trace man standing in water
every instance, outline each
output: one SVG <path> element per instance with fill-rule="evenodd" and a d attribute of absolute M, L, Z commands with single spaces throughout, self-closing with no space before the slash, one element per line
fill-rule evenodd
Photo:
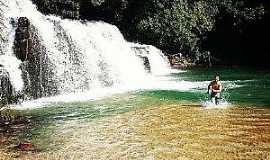
<path fill-rule="evenodd" d="M 221 96 L 222 86 L 219 80 L 219 76 L 217 75 L 215 75 L 213 80 L 212 80 L 208 86 L 208 88 L 209 100 L 210 100 L 217 105 L 219 104 L 219 99 L 221 99 Z"/>

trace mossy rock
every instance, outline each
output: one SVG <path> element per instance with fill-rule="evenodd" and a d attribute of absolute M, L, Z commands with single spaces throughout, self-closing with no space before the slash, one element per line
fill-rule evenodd
<path fill-rule="evenodd" d="M 14 110 L 7 107 L 3 107 L 1 108 L 0 109 L 0 127 L 13 124 L 27 123 L 29 121 L 26 118 L 25 116 L 24 118 L 20 111 Z"/>

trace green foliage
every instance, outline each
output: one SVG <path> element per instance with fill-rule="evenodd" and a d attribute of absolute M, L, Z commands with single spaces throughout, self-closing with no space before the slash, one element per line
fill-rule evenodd
<path fill-rule="evenodd" d="M 122 21 L 124 17 L 123 18 L 123 13 L 124 11 L 127 7 L 128 1 L 126 0 L 107 0 L 106 2 L 105 0 L 106 6 L 107 9 L 111 10 L 111 11 L 113 15 L 114 20 L 119 23 L 120 22 Z"/>
<path fill-rule="evenodd" d="M 265 21 L 267 14 L 269 18 L 269 6 L 267 2 L 262 0 L 252 1 L 254 0 L 169 0 L 82 0 L 69 0 L 72 2 L 80 4 L 80 18 L 90 20 L 102 20 L 117 25 L 124 34 L 127 39 L 131 41 L 136 41 L 154 45 L 163 50 L 169 54 L 174 54 L 180 52 L 195 60 L 205 59 L 205 53 L 217 44 L 216 40 L 205 43 L 214 33 L 218 38 L 220 32 L 225 32 L 224 35 L 232 36 L 240 34 L 234 39 L 241 39 L 236 43 L 247 43 L 242 41 L 241 34 L 248 32 L 252 33 L 256 32 L 259 27 L 251 25 L 258 25 Z M 62 7 L 55 5 L 55 1 L 59 1 L 64 2 L 64 0 L 33 0 L 44 13 L 54 13 Z M 214 51 L 212 49 L 210 54 L 219 57 L 218 53 L 212 53 L 212 52 L 219 52 L 223 49 L 223 56 L 228 51 L 224 47 L 221 49 L 218 48 Z M 61 14 L 60 11 L 55 14 Z"/>
<path fill-rule="evenodd" d="M 178 52 L 181 52 L 186 55 L 193 58 L 194 61 L 205 57 L 206 50 L 203 46 L 203 42 L 207 39 L 210 32 L 215 32 L 217 22 L 222 21 L 228 16 L 233 21 L 232 28 L 239 31 L 244 30 L 245 26 L 258 20 L 265 14 L 265 10 L 263 4 L 249 1 L 223 0 L 218 1 L 214 0 L 173 0 L 169 1 L 161 0 L 146 0 L 139 2 L 135 2 L 132 0 L 128 0 L 129 4 L 127 9 L 126 18 L 128 22 L 123 23 L 128 27 L 122 26 L 121 29 L 129 33 L 128 35 L 136 39 L 141 42 L 154 45 L 166 51 L 166 52 L 174 54 Z M 133 25 L 134 29 L 130 29 Z"/>
<path fill-rule="evenodd" d="M 169 52 L 173 52 L 182 51 L 187 54 L 194 56 L 198 52 L 201 39 L 205 36 L 207 32 L 211 31 L 214 25 L 215 19 L 215 15 L 217 11 L 216 7 L 209 6 L 205 1 L 199 1 L 195 2 L 191 5 L 185 0 L 175 0 L 171 1 L 155 0 L 148 0 L 145 6 L 144 10 L 144 14 L 139 16 L 137 25 L 135 26 L 142 41 L 150 43 L 156 45 L 161 48 Z"/>
<path fill-rule="evenodd" d="M 116 24 L 120 24 L 121 21 L 123 21 L 123 12 L 126 8 L 128 3 L 127 0 L 79 0 L 80 8 L 80 18 L 83 19 L 98 20 L 102 20 L 111 23 Z"/>
<path fill-rule="evenodd" d="M 54 14 L 58 15 L 62 17 L 70 18 L 74 19 L 79 18 L 79 0 L 32 0 L 37 6 L 39 10 L 46 14 Z"/>

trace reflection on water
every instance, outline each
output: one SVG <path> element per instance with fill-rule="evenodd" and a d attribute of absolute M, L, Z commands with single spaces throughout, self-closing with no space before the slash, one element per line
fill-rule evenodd
<path fill-rule="evenodd" d="M 253 159 L 270 159 L 270 109 L 233 107 L 225 109 L 205 109 L 200 106 L 195 105 L 166 104 L 157 106 L 135 109 L 126 113 L 92 120 L 78 120 L 68 121 L 55 131 L 55 136 L 52 137 L 54 143 L 58 145 L 57 149 L 52 148 L 47 151 L 36 153 L 30 153 L 21 157 L 27 159 Z"/>

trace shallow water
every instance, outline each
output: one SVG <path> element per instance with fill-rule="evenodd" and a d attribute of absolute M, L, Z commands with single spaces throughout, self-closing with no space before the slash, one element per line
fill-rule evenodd
<path fill-rule="evenodd" d="M 91 121 L 78 119 L 65 122 L 58 126 L 50 138 L 54 145 L 51 149 L 40 153 L 24 155 L 23 157 L 27 159 L 59 159 L 156 159 L 270 159 L 270 109 L 233 107 L 226 109 L 204 109 L 197 105 L 169 104 L 163 104 L 142 108 L 137 108 L 125 113 L 96 119 Z"/>
<path fill-rule="evenodd" d="M 17 156 L 23 159 L 253 159 L 270 159 L 270 101 L 268 97 L 270 93 L 270 83 L 268 79 L 270 75 L 267 71 L 261 71 L 250 69 L 219 68 L 214 70 L 198 69 L 174 74 L 169 76 L 173 81 L 194 86 L 185 90 L 177 89 L 160 89 L 142 90 L 119 94 L 99 100 L 68 103 L 53 103 L 41 108 L 20 111 L 35 123 L 27 130 L 18 135 L 18 139 L 32 142 L 39 152 L 29 152 L 1 151 L 6 153 L 8 158 Z M 206 88 L 212 76 L 216 72 L 220 73 L 221 78 L 224 89 L 223 96 L 229 104 L 224 106 L 206 107 L 200 105 L 207 100 Z"/>

